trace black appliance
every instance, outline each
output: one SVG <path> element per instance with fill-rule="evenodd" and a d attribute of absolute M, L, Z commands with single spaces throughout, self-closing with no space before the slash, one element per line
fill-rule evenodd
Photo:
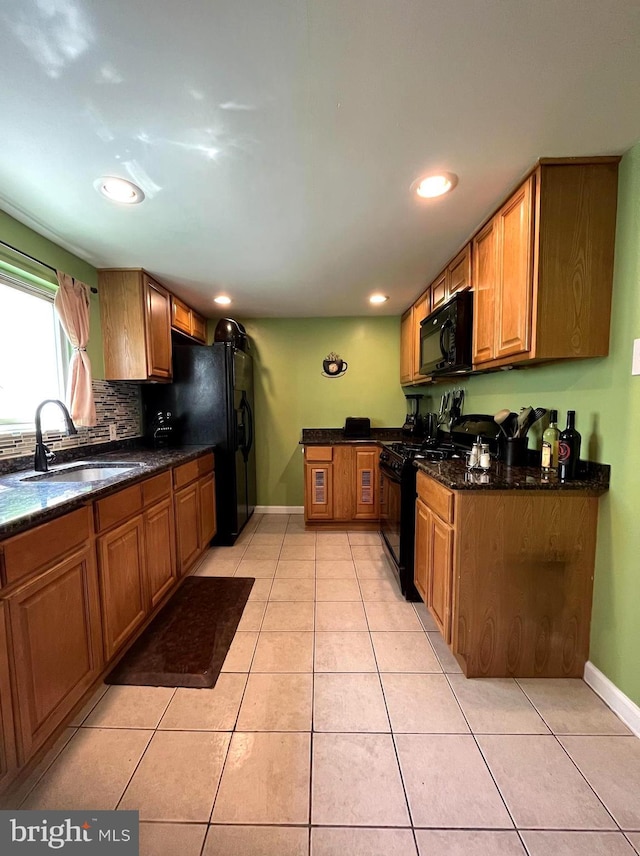
<path fill-rule="evenodd" d="M 214 334 L 214 342 L 223 342 L 233 344 L 235 348 L 244 351 L 248 351 L 248 339 L 245 327 L 234 319 L 224 318 L 218 321 Z"/>
<path fill-rule="evenodd" d="M 464 291 L 454 295 L 446 305 L 432 313 L 420 322 L 420 374 L 427 376 L 432 376 L 467 373 L 472 370 L 472 339 L 473 313 L 472 292 Z"/>
<path fill-rule="evenodd" d="M 370 419 L 365 417 L 346 417 L 343 432 L 344 439 L 369 439 L 371 436 L 371 430 Z"/>
<path fill-rule="evenodd" d="M 423 396 L 421 394 L 405 395 L 407 402 L 407 412 L 404 423 L 402 427 L 402 432 L 403 436 L 408 437 L 419 438 L 423 436 L 423 429 L 422 418 L 419 412 L 420 402 Z"/>
<path fill-rule="evenodd" d="M 251 355 L 239 349 L 231 342 L 216 342 L 212 346 L 182 345 L 173 347 L 173 384 L 143 386 L 143 399 L 146 413 L 155 415 L 162 406 L 173 413 L 179 441 L 186 445 L 215 444 L 215 466 L 217 533 L 213 543 L 233 544 L 254 510 L 256 503 L 256 470 L 254 432 L 253 362 Z"/>
<path fill-rule="evenodd" d="M 435 437 L 421 442 L 397 442 L 385 444 L 380 456 L 381 508 L 381 532 L 385 549 L 397 578 L 401 592 L 406 599 L 412 601 L 421 599 L 414 585 L 414 559 L 416 480 L 417 469 L 414 465 L 415 460 L 439 461 L 464 457 L 478 435 L 489 445 L 492 452 L 497 452 L 499 428 L 490 415 L 469 415 L 456 420 L 452 425 L 450 432 L 441 432 Z"/>

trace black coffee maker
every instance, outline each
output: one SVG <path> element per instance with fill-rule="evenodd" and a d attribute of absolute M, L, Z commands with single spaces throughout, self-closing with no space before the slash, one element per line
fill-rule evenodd
<path fill-rule="evenodd" d="M 407 412 L 404 423 L 402 427 L 402 436 L 408 439 L 412 438 L 421 439 L 423 436 L 423 425 L 422 418 L 419 412 L 420 406 L 420 400 L 424 397 L 421 394 L 405 395 L 407 402 Z"/>

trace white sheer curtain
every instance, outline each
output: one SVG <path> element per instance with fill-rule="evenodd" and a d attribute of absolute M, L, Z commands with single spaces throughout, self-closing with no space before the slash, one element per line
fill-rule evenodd
<path fill-rule="evenodd" d="M 96 412 L 92 387 L 91 366 L 86 347 L 89 340 L 90 320 L 89 288 L 86 284 L 73 279 L 70 275 L 57 271 L 59 288 L 54 299 L 54 305 L 60 319 L 62 326 L 73 349 L 73 354 L 71 360 L 67 395 L 70 414 L 76 426 L 92 427 L 96 425 Z"/>

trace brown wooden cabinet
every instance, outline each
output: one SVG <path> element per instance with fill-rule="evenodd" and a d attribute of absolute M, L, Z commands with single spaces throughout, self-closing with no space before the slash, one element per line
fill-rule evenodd
<path fill-rule="evenodd" d="M 199 490 L 197 482 L 175 492 L 174 503 L 176 527 L 178 573 L 183 576 L 194 562 L 200 553 L 199 522 Z"/>
<path fill-rule="evenodd" d="M 170 496 L 146 510 L 143 517 L 145 545 L 146 573 L 148 588 L 148 593 L 151 609 L 156 606 L 177 582 L 177 572 L 174 513 L 172 500 Z"/>
<path fill-rule="evenodd" d="M 9 672 L 8 640 L 6 614 L 6 604 L 0 600 L 0 792 L 11 779 L 15 773 L 17 762 L 15 732 Z"/>
<path fill-rule="evenodd" d="M 198 479 L 199 505 L 199 542 L 201 551 L 206 549 L 217 531 L 216 518 L 215 495 L 215 473 L 211 474 Z"/>
<path fill-rule="evenodd" d="M 453 518 L 454 494 L 422 473 L 418 473 L 417 480 L 418 500 L 416 504 L 416 536 L 414 570 L 414 580 L 416 587 L 433 617 L 445 641 L 450 642 L 451 626 L 451 596 L 453 549 L 453 528 L 451 524 Z"/>
<path fill-rule="evenodd" d="M 172 375 L 171 354 L 171 297 L 168 291 L 141 269 L 110 269 L 98 271 L 100 303 L 105 365 L 105 380 L 170 380 Z"/>
<path fill-rule="evenodd" d="M 414 318 L 413 307 L 411 307 L 401 316 L 400 345 L 400 380 L 401 384 L 405 384 L 412 383 L 414 374 L 414 344 L 415 340 L 414 333 Z"/>
<path fill-rule="evenodd" d="M 616 213 L 618 158 L 576 159 L 562 160 L 543 159 L 532 173 L 474 238 L 473 273 L 475 296 L 474 319 L 474 367 L 497 368 L 506 365 L 608 355 Z"/>
<path fill-rule="evenodd" d="M 175 513 L 178 574 L 184 575 L 208 546 L 216 531 L 215 482 L 213 455 L 209 454 L 174 469 L 173 474 L 174 488 L 177 488 L 174 495 L 174 507 Z"/>
<path fill-rule="evenodd" d="M 88 545 L 57 561 L 44 571 L 12 592 L 7 599 L 11 628 L 17 708 L 16 720 L 20 763 L 25 763 L 63 721 L 100 672 L 103 661 L 100 639 L 100 621 L 93 545 Z"/>
<path fill-rule="evenodd" d="M 171 298 L 171 325 L 173 329 L 183 334 L 203 343 L 206 341 L 206 320 L 180 299 L 172 295 Z"/>
<path fill-rule="evenodd" d="M 370 523 L 375 525 L 380 518 L 379 447 L 344 443 L 327 446 L 305 446 L 305 521 L 311 523 Z"/>

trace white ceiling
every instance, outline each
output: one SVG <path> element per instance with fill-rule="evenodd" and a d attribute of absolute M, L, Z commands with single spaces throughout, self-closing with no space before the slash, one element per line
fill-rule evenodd
<path fill-rule="evenodd" d="M 97 266 L 143 266 L 208 316 L 218 314 L 211 297 L 224 290 L 235 301 L 226 313 L 240 317 L 398 314 L 410 303 L 537 157 L 622 153 L 640 139 L 640 2 L 634 0 L 210 0 L 0 0 L 0 207 Z M 409 186 L 417 176 L 434 168 L 457 172 L 460 184 L 450 196 L 419 205 L 410 197 Z M 98 195 L 92 184 L 102 174 L 130 177 L 147 192 L 143 205 L 118 208 Z M 376 289 L 391 296 L 384 308 L 371 309 L 365 299 Z"/>

